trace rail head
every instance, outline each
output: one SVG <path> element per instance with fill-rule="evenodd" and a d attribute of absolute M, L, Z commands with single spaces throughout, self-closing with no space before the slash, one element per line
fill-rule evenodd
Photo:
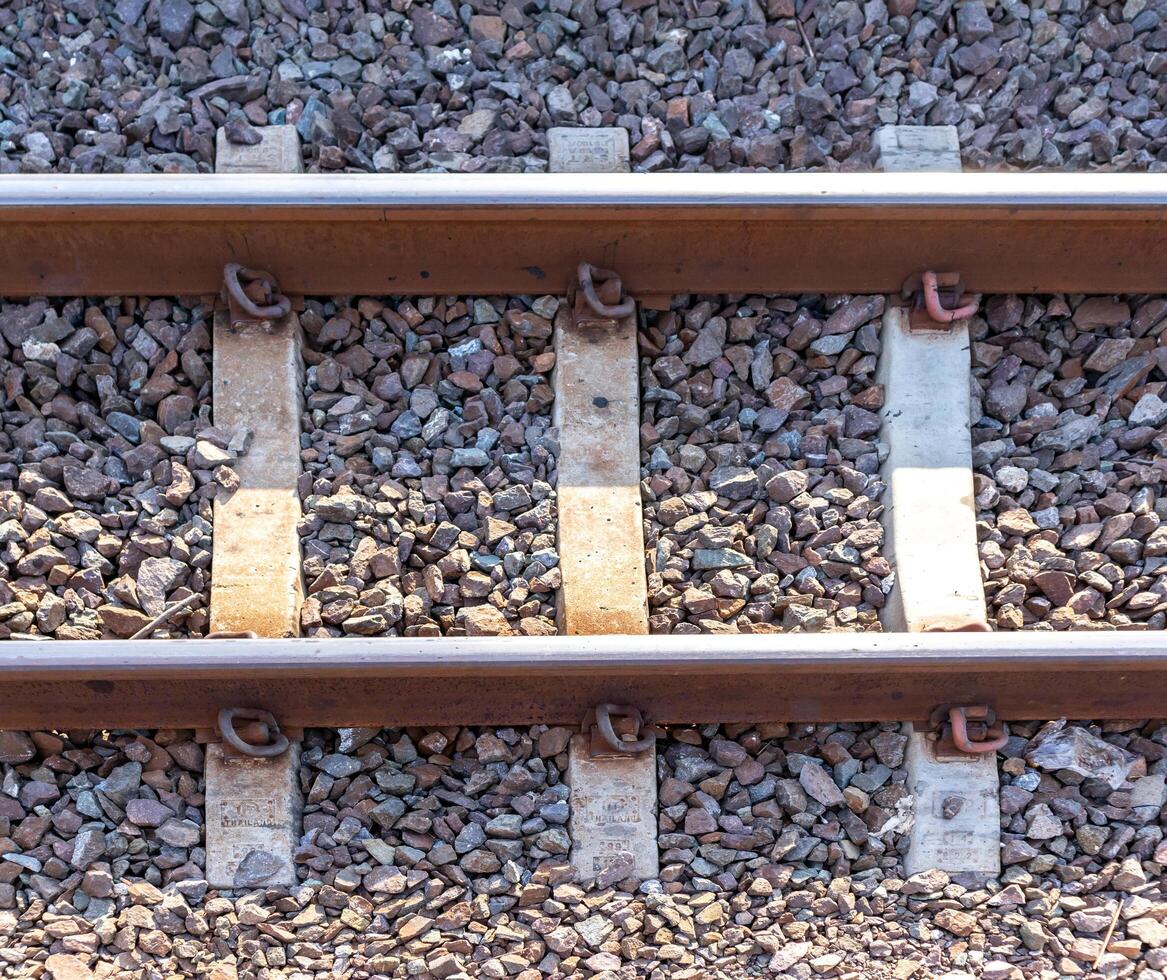
<path fill-rule="evenodd" d="M 1098 664 L 1099 669 L 1125 663 L 1142 670 L 1167 664 L 1167 648 L 1155 632 L 1018 632 L 1008 633 L 774 633 L 725 636 L 694 635 L 560 635 L 540 637 L 383 637 L 252 639 L 168 639 L 137 643 L 115 640 L 70 641 L 23 640 L 0 643 L 0 677 L 46 678 L 63 673 L 89 674 L 128 670 L 175 676 L 226 671 L 238 674 L 288 672 L 308 677 L 343 670 L 405 674 L 437 674 L 467 670 L 553 672 L 564 669 L 607 670 L 622 676 L 657 670 L 696 674 L 725 668 L 797 673 L 828 669 L 883 671 L 887 666 L 954 671 L 971 669 L 975 664 L 1022 673 L 1035 666 Z"/>
<path fill-rule="evenodd" d="M 181 210 L 189 221 L 221 221 L 224 212 L 242 209 L 373 211 L 496 211 L 523 207 L 547 211 L 576 208 L 670 209 L 809 209 L 824 215 L 836 209 L 871 211 L 873 218 L 893 207 L 925 212 L 940 208 L 966 211 L 1001 208 L 1026 212 L 1091 211 L 1102 213 L 1167 209 L 1167 174 L 1006 173 L 857 173 L 471 174 L 210 174 L 189 175 L 63 174 L 0 175 L 0 221 L 17 219 L 31 208 L 47 217 L 71 220 L 76 209 L 109 209 L 110 221 L 131 211 Z"/>

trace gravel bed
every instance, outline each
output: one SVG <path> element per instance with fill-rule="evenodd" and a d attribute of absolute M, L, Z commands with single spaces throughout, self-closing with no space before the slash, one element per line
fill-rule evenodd
<path fill-rule="evenodd" d="M 1045 733 L 1065 723 L 1027 723 L 1010 725 L 1011 738 L 1000 759 L 1003 861 L 1002 888 L 990 902 L 1014 922 L 1024 947 L 1037 959 L 1050 960 L 1058 976 L 1094 975 L 1093 966 L 1104 976 L 1162 977 L 1167 967 L 1167 903 L 1164 896 L 1167 849 L 1163 828 L 1167 825 L 1167 729 L 1158 722 L 1115 722 L 1073 725 L 1063 730 L 1084 739 L 1096 735 L 1110 745 L 1094 745 L 1089 752 L 1095 768 L 1101 751 L 1117 756 L 1128 776 L 1117 775 L 1113 783 L 1088 772 L 1026 764 L 1037 761 L 1036 749 Z M 1114 933 L 1104 952 L 1103 942 L 1113 921 Z"/>
<path fill-rule="evenodd" d="M 880 553 L 883 537 L 878 437 L 883 390 L 873 379 L 880 348 L 878 329 L 884 297 L 678 297 L 668 312 L 648 312 L 641 336 L 642 419 L 641 436 L 642 488 L 651 631 L 656 632 L 726 632 L 879 630 L 878 613 L 894 581 L 890 565 Z"/>
<path fill-rule="evenodd" d="M 0 302 L 0 571 L 0 638 L 33 635 L 70 639 L 128 638 L 171 604 L 199 594 L 193 606 L 158 628 L 158 636 L 200 636 L 206 627 L 211 567 L 212 501 L 236 486 L 231 435 L 210 425 L 210 308 L 161 298 Z"/>
<path fill-rule="evenodd" d="M 1167 406 L 1161 398 L 1167 379 L 1167 349 L 1162 346 L 1167 326 L 1167 299 L 1146 297 L 996 296 L 986 302 L 983 319 L 974 319 L 972 436 L 980 554 L 991 623 L 1002 629 L 1163 629 L 1167 621 L 1167 500 L 1162 490 L 1167 479 Z"/>
<path fill-rule="evenodd" d="M 1167 58 L 1161 6 L 1154 0 L 1107 4 L 1067 0 L 1045 4 L 897 0 L 684 5 L 670 0 L 593 0 L 491 4 L 335 4 L 312 0 L 71 0 L 59 4 L 14 0 L 0 10 L 0 172 L 190 172 L 213 169 L 215 128 L 227 122 L 238 140 L 248 140 L 249 124 L 294 123 L 306 142 L 305 157 L 312 170 L 545 170 L 547 129 L 553 125 L 620 125 L 629 129 L 637 169 L 872 169 L 874 131 L 880 124 L 955 124 L 968 167 L 1162 169 L 1167 147 L 1167 90 L 1159 83 Z"/>
<path fill-rule="evenodd" d="M 555 606 L 560 580 L 556 542 L 556 432 L 551 425 L 554 320 L 568 311 L 559 297 L 311 300 L 301 318 L 308 343 L 301 482 L 303 566 L 308 595 L 301 616 L 306 635 L 545 635 L 555 633 Z"/>
<path fill-rule="evenodd" d="M 769 724 L 755 727 L 744 725 L 674 730 L 659 753 L 661 878 L 667 891 L 734 891 L 753 875 L 759 875 L 778 888 L 875 871 L 896 871 L 907 791 L 904 758 L 907 739 L 895 726 Z"/>
<path fill-rule="evenodd" d="M 73 978 L 202 974 L 220 980 L 247 976 L 518 977 L 742 977 L 998 978 L 1094 976 L 1162 978 L 1167 967 L 1167 912 L 1162 873 L 1167 730 L 1154 723 L 1088 725 L 1124 763 L 1115 783 L 1035 764 L 1041 725 L 1014 724 L 1001 764 L 1005 867 L 999 880 L 926 872 L 904 879 L 897 858 L 906 843 L 903 738 L 892 726 L 714 726 L 670 731 L 659 744 L 661 879 L 576 885 L 568 863 L 567 728 L 309 731 L 300 772 L 306 803 L 298 888 L 217 893 L 202 880 L 202 752 L 187 733 L 0 733 L 0 960 L 12 974 Z M 1089 739 L 1085 723 L 1067 730 Z"/>

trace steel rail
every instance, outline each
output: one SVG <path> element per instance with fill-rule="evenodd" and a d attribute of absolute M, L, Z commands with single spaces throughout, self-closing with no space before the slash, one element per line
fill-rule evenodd
<path fill-rule="evenodd" d="M 616 269 L 636 296 L 688 292 L 896 292 L 907 277 L 927 269 L 959 271 L 968 289 L 979 292 L 1162 292 L 1166 277 L 1159 259 L 1167 245 L 1167 174 L 979 174 L 289 175 L 12 175 L 0 177 L 0 296 L 216 293 L 227 261 L 272 271 L 288 289 L 303 294 L 563 293 L 581 260 Z"/>
<path fill-rule="evenodd" d="M 0 725 L 7 728 L 209 727 L 222 707 L 236 705 L 271 710 L 284 726 L 482 724 L 576 723 L 599 702 L 633 703 L 656 722 L 926 720 L 939 704 L 988 703 L 1005 719 L 1068 717 L 1161 718 L 1167 705 L 1167 650 L 1156 633 L 986 633 L 982 634 L 785 634 L 750 636 L 650 636 L 299 640 L 180 640 L 143 643 L 24 641 L 0 644 Z"/>

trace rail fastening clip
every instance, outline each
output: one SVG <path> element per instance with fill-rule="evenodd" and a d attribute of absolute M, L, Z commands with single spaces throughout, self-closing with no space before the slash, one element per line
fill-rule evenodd
<path fill-rule="evenodd" d="M 241 755 L 259 758 L 276 758 L 289 748 L 289 739 L 281 732 L 275 717 L 270 711 L 255 708 L 229 707 L 220 711 L 217 720 L 217 727 L 224 743 Z M 252 741 L 246 740 L 235 726 L 236 719 L 248 720 L 258 724 L 246 726 L 245 733 Z"/>
<path fill-rule="evenodd" d="M 988 705 L 942 705 L 932 713 L 931 724 L 941 732 L 941 743 L 959 752 L 970 755 L 980 755 L 993 753 L 1004 747 L 1009 737 L 1004 731 L 1002 723 L 996 720 L 995 713 Z"/>
<path fill-rule="evenodd" d="M 584 734 L 590 736 L 589 754 L 594 757 L 635 754 L 645 751 L 655 744 L 657 734 L 656 730 L 646 726 L 641 712 L 633 706 L 601 703 L 586 715 L 581 727 Z"/>
<path fill-rule="evenodd" d="M 901 291 L 901 298 L 907 302 L 909 307 L 909 325 L 912 330 L 923 331 L 949 330 L 955 322 L 974 316 L 979 308 L 979 301 L 964 295 L 960 273 L 938 273 L 931 270 L 907 277 Z"/>

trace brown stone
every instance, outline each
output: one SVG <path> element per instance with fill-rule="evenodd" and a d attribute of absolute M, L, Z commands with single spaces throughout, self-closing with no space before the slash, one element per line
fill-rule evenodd
<path fill-rule="evenodd" d="M 473 40 L 480 41 L 492 41 L 501 44 L 505 42 L 506 34 L 506 22 L 500 17 L 480 14 L 471 16 L 469 24 L 470 35 Z"/>
<path fill-rule="evenodd" d="M 942 909 L 936 915 L 934 920 L 938 926 L 955 935 L 963 937 L 969 936 L 976 930 L 978 923 L 977 916 L 969 912 L 950 909 Z"/>
<path fill-rule="evenodd" d="M 1134 346 L 1136 342 L 1133 338 L 1106 338 L 1097 345 L 1084 363 L 1085 369 L 1100 372 L 1106 372 L 1116 367 L 1124 361 Z"/>
<path fill-rule="evenodd" d="M 1034 582 L 1051 601 L 1060 606 L 1068 604 L 1074 592 L 1075 580 L 1073 576 L 1068 573 L 1059 571 L 1044 571 L 1037 573 L 1034 577 Z"/>
<path fill-rule="evenodd" d="M 1088 298 L 1078 305 L 1072 317 L 1074 324 L 1081 329 L 1090 329 L 1120 326 L 1130 321 L 1131 315 L 1130 307 L 1127 303 L 1108 297 L 1097 296 Z"/>
<path fill-rule="evenodd" d="M 809 403 L 810 395 L 808 391 L 786 377 L 780 377 L 772 382 L 766 393 L 769 406 L 790 412 Z"/>

